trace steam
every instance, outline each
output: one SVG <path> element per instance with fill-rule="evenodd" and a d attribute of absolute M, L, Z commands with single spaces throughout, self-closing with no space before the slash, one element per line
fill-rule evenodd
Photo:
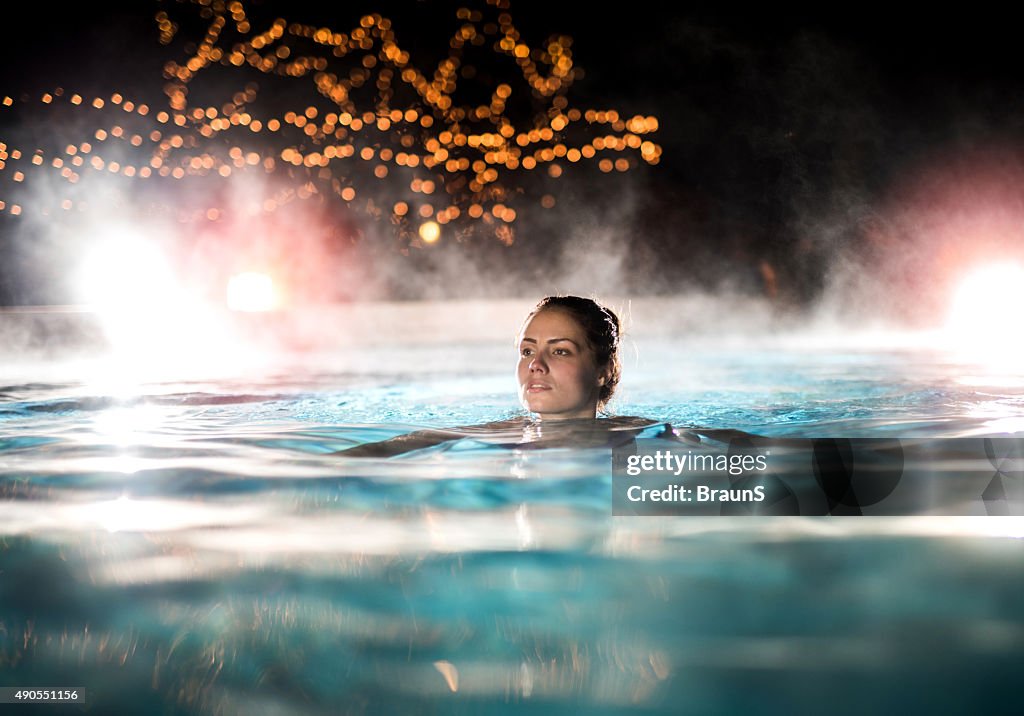
<path fill-rule="evenodd" d="M 538 205 L 547 177 L 508 202 L 518 210 L 510 246 L 495 240 L 493 225 L 445 224 L 436 246 L 400 239 L 384 205 L 376 218 L 350 209 L 322 186 L 311 191 L 286 173 L 246 167 L 226 181 L 127 180 L 109 172 L 85 173 L 73 187 L 52 172 L 18 185 L 3 181 L 7 201 L 45 209 L 2 218 L 5 263 L 0 272 L 0 294 L 6 306 L 73 303 L 67 282 L 89 241 L 114 218 L 146 236 L 165 236 L 178 272 L 218 305 L 232 272 L 265 271 L 289 287 L 292 305 L 311 308 L 365 302 L 510 302 L 527 308 L 545 294 L 589 295 L 626 311 L 647 332 L 748 336 L 812 328 L 839 332 L 872 324 L 895 330 L 929 327 L 938 322 L 960 270 L 983 260 L 1020 257 L 1018 231 L 1024 212 L 1014 190 L 1024 179 L 1024 161 L 998 134 L 995 121 L 970 112 L 969 98 L 932 105 L 942 112 L 920 128 L 899 106 L 901 86 L 888 81 L 886 65 L 867 47 L 819 28 L 788 26 L 770 41 L 720 21 L 679 18 L 657 27 L 659 52 L 639 55 L 634 63 L 601 64 L 580 41 L 578 59 L 590 72 L 578 87 L 583 105 L 613 104 L 660 117 L 663 164 L 609 175 L 583 165 L 568 166 L 556 184 L 554 209 Z M 30 112 L 19 126 L 0 124 L 0 137 L 10 148 L 78 144 L 96 132 L 95 117 L 56 124 Z M 69 314 L 40 329 L 48 319 L 0 315 L 3 348 L 10 354 L 57 344 Z M 302 343 L 344 330 L 294 316 L 290 337 Z M 620 73 L 633 66 L 666 82 L 649 90 L 634 89 Z M 140 158 L 127 143 L 105 146 L 105 158 L 127 164 Z M 360 193 L 373 196 L 375 178 Z M 680 70 L 670 75 L 665 56 Z M 163 94 L 155 81 L 146 91 Z"/>

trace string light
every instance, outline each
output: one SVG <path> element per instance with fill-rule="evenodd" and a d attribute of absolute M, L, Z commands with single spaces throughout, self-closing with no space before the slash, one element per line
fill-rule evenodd
<path fill-rule="evenodd" d="M 393 21 L 377 13 L 365 15 L 348 32 L 277 18 L 260 25 L 240 1 L 189 0 L 180 11 L 196 13 L 207 24 L 200 40 L 189 45 L 180 35 L 183 24 L 161 9 L 155 16 L 158 43 L 168 46 L 181 41 L 189 54 L 164 62 L 166 107 L 156 110 L 123 92 L 94 97 L 58 88 L 35 97 L 3 97 L 0 112 L 38 103 L 51 111 L 75 111 L 99 119 L 84 141 L 71 141 L 62 147 L 10 148 L 0 143 L 0 193 L 14 182 L 25 185 L 38 173 L 50 171 L 71 185 L 89 173 L 102 172 L 135 181 L 150 180 L 154 175 L 179 181 L 206 176 L 225 181 L 245 171 L 282 172 L 299 185 L 257 203 L 267 212 L 293 201 L 331 195 L 351 205 L 358 196 L 370 213 L 385 213 L 397 225 L 422 236 L 421 226 L 462 220 L 487 224 L 504 243 L 513 241 L 512 224 L 533 206 L 555 207 L 555 196 L 546 182 L 542 199 L 515 208 L 532 177 L 563 180 L 574 167 L 595 160 L 599 171 L 606 174 L 659 163 L 663 149 L 648 136 L 659 130 L 659 118 L 637 114 L 628 117 L 615 109 L 570 107 L 568 92 L 583 72 L 576 66 L 571 36 L 558 34 L 532 46 L 515 26 L 507 0 L 487 0 L 487 13 L 460 7 L 456 12 L 457 28 L 448 41 L 449 53 L 430 71 L 418 67 L 409 51 L 399 44 Z M 260 83 L 250 81 L 217 104 L 191 104 L 192 88 L 212 68 L 267 75 L 267 81 L 311 84 L 319 99 L 283 112 L 259 112 Z M 463 50 L 468 46 L 490 48 L 518 79 L 498 83 L 482 105 L 458 101 L 457 88 L 479 76 Z M 524 121 L 509 113 L 509 105 L 524 96 L 543 110 Z M 26 211 L 20 196 L 4 198 L 2 213 Z M 208 207 L 197 212 L 204 221 L 225 217 L 227 207 Z M 76 204 L 71 197 L 57 197 L 57 205 L 66 208 Z M 364 88 L 375 89 L 372 104 Z"/>

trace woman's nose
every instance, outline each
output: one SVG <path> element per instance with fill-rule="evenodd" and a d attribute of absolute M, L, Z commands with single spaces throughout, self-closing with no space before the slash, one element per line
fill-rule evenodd
<path fill-rule="evenodd" d="M 535 355 L 529 364 L 529 370 L 532 372 L 546 372 L 547 368 L 546 364 L 540 355 Z"/>

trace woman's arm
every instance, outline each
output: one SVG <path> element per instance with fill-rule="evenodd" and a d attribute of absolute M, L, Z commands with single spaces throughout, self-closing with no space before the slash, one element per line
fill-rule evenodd
<path fill-rule="evenodd" d="M 436 430 L 420 430 L 385 440 L 363 444 L 337 451 L 330 454 L 348 457 L 365 457 L 386 458 L 412 451 L 434 446 L 461 437 L 455 433 Z"/>
<path fill-rule="evenodd" d="M 351 457 L 387 458 L 473 436 L 477 432 L 486 433 L 520 426 L 521 422 L 513 419 L 473 426 L 447 429 L 429 429 L 416 431 L 385 440 L 362 444 L 331 453 L 338 456 Z"/>
<path fill-rule="evenodd" d="M 615 416 L 595 421 L 585 421 L 581 424 L 545 425 L 548 434 L 535 441 L 523 442 L 522 435 L 510 436 L 504 447 L 520 446 L 533 448 L 614 446 L 632 439 L 641 431 L 659 424 L 666 426 L 656 437 L 697 445 L 703 443 L 702 439 L 727 443 L 741 438 L 758 442 L 770 439 L 762 436 L 731 429 L 672 428 L 670 424 L 636 416 Z M 331 453 L 338 456 L 361 458 L 388 458 L 478 435 L 493 437 L 502 431 L 519 430 L 523 425 L 523 419 L 511 419 L 479 425 L 446 429 L 425 429 L 397 436 L 386 440 L 362 444 Z"/>

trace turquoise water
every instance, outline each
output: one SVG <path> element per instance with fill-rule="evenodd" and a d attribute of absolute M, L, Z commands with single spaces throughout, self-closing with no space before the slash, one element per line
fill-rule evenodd
<path fill-rule="evenodd" d="M 361 350 L 360 355 L 288 365 L 244 376 L 138 380 L 129 385 L 94 380 L 95 364 L 21 366 L 0 388 L 0 686 L 80 686 L 88 691 L 88 707 L 53 707 L 53 712 L 205 714 L 532 714 L 936 713 L 1019 712 L 1018 674 L 1024 653 L 1024 518 L 611 518 L 609 454 L 601 449 L 501 450 L 471 438 L 389 460 L 345 459 L 331 452 L 416 429 L 474 424 L 517 414 L 507 346 L 491 349 L 465 343 Z M 630 358 L 617 410 L 681 424 L 738 428 L 775 436 L 895 436 L 935 438 L 1014 434 L 1024 429 L 1024 385 L 1007 374 L 916 351 L 696 346 L 657 339 Z"/>

